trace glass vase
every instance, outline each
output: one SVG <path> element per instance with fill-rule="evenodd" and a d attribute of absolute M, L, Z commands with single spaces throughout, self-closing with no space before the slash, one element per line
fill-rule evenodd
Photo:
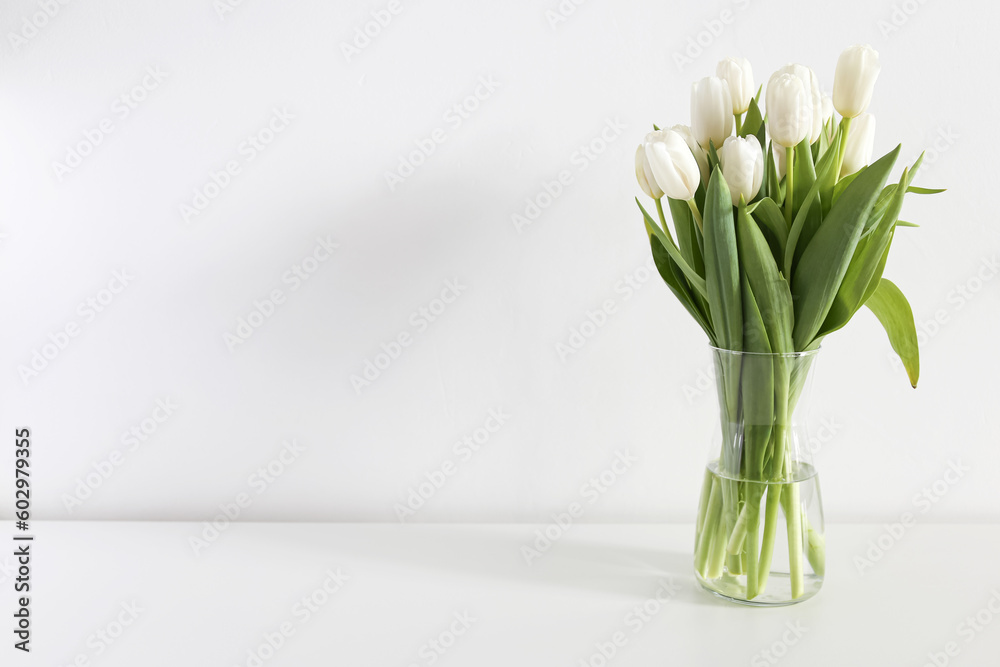
<path fill-rule="evenodd" d="M 825 565 L 824 525 L 819 483 L 811 458 L 809 433 L 804 418 L 808 411 L 808 387 L 817 350 L 787 354 L 745 353 L 712 348 L 721 417 L 704 476 L 696 525 L 695 573 L 702 586 L 712 593 L 735 602 L 753 605 L 781 605 L 797 603 L 816 594 L 822 585 Z"/>

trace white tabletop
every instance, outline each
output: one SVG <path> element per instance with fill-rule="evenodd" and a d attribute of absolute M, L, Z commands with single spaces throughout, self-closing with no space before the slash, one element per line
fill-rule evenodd
<path fill-rule="evenodd" d="M 593 665 L 933 665 L 929 653 L 942 665 L 997 665 L 1000 650 L 1000 584 L 1000 525 L 915 525 L 894 534 L 882 525 L 835 525 L 828 528 L 827 581 L 816 598 L 785 608 L 747 608 L 718 600 L 696 586 L 690 563 L 692 527 L 681 525 L 573 525 L 529 566 L 520 547 L 534 543 L 538 525 L 232 524 L 196 555 L 189 541 L 205 527 L 194 523 L 144 523 L 36 522 L 32 550 L 32 654 L 16 652 L 7 633 L 3 665 L 198 666 L 312 665 L 408 667 L 412 665 Z M 10 556 L 0 559 L 4 617 L 14 608 Z M 889 548 L 869 567 L 856 559 L 880 556 L 872 541 Z"/>

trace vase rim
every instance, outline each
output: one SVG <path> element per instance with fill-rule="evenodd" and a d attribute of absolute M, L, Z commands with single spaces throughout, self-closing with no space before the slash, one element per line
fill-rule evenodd
<path fill-rule="evenodd" d="M 811 350 L 798 352 L 780 353 L 755 352 L 731 350 L 710 345 L 709 348 L 715 352 L 741 356 L 759 356 L 779 358 L 804 358 L 813 356 L 820 351 L 821 347 Z"/>

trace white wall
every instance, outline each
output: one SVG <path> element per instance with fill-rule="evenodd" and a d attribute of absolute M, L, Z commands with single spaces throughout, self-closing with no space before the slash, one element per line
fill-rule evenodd
<path fill-rule="evenodd" d="M 408 2 L 350 63 L 339 47 L 388 3 L 247 0 L 221 18 L 211 0 L 68 2 L 34 34 L 22 21 L 41 10 L 35 1 L 4 2 L 0 26 L 33 35 L 16 46 L 3 35 L 0 167 L 0 351 L 0 413 L 5 434 L 23 424 L 33 428 L 35 507 L 38 518 L 205 519 L 245 492 L 252 501 L 244 519 L 396 521 L 393 505 L 448 459 L 457 469 L 412 520 L 541 521 L 580 497 L 580 486 L 627 450 L 638 461 L 585 512 L 585 521 L 691 520 L 711 430 L 714 395 L 686 396 L 710 361 L 703 336 L 657 277 L 629 297 L 615 286 L 650 263 L 634 202 L 633 150 L 651 123 L 687 122 L 689 86 L 728 54 L 750 57 L 759 80 L 790 59 L 812 65 L 829 91 L 837 54 L 851 42 L 870 42 L 880 51 L 883 68 L 874 100 L 880 155 L 902 141 L 906 160 L 932 150 L 918 184 L 950 187 L 948 194 L 908 201 L 903 216 L 923 226 L 899 231 L 887 274 L 905 290 L 929 338 L 923 346 L 921 387 L 910 389 L 876 320 L 866 311 L 826 343 L 815 384 L 816 415 L 836 423 L 818 456 L 828 518 L 890 520 L 915 507 L 913 497 L 959 460 L 971 469 L 927 512 L 924 521 L 1000 519 L 1000 417 L 997 413 L 1000 230 L 995 215 L 996 5 L 984 2 L 791 2 L 586 2 L 553 28 L 546 16 L 559 2 Z M 580 352 L 562 362 L 555 346 L 608 298 L 617 310 Z M 518 233 L 510 219 L 564 169 L 572 181 L 536 221 Z M 232 352 L 223 337 L 277 288 L 285 298 L 270 318 Z M 356 393 L 349 379 L 401 333 L 412 340 L 371 385 Z M 493 408 L 510 416 L 477 454 L 460 461 L 452 443 L 484 424 Z M 231 160 L 240 170 L 201 213 L 185 221 L 180 211 Z M 327 237 L 339 247 L 297 290 L 282 277 Z M 392 192 L 384 175 L 431 135 L 445 140 Z M 120 439 L 167 398 L 178 407 L 134 451 Z M 79 505 L 69 512 L 63 500 L 117 449 L 119 466 Z M 79 330 L 37 376 L 23 380 L 18 369 L 73 323 Z M 67 175 L 53 168 L 105 118 L 112 131 Z M 271 485 L 248 478 L 293 439 L 304 449 Z M 424 330 L 417 321 L 450 280 L 462 285 L 459 296 Z M 243 141 L 269 127 L 275 108 L 292 116 L 252 160 Z M 149 67 L 163 72 L 126 116 L 118 99 L 143 82 Z M 708 46 L 681 68 L 673 56 L 699 38 Z M 482 98 L 466 119 L 447 112 L 477 91 Z M 611 141 L 591 162 L 579 150 L 603 135 Z M 119 293 L 102 292 L 118 270 L 132 277 Z M 78 304 L 113 296 L 100 314 Z M 4 492 L 0 507 L 9 517 L 13 500 Z"/>

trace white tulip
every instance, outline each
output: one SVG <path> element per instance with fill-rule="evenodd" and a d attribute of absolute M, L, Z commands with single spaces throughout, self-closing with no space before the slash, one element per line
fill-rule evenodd
<path fill-rule="evenodd" d="M 726 82 L 729 89 L 732 105 L 732 113 L 741 114 L 747 111 L 755 92 L 751 63 L 745 58 L 728 57 L 718 63 L 716 75 Z"/>
<path fill-rule="evenodd" d="M 646 135 L 644 145 L 645 156 L 649 163 L 655 182 L 669 198 L 681 200 L 689 200 L 693 198 L 700 182 L 700 172 L 698 164 L 688 145 L 680 134 L 672 130 L 658 130 Z"/>
<path fill-rule="evenodd" d="M 874 86 L 880 70 L 878 52 L 868 45 L 854 45 L 844 50 L 839 57 L 836 69 L 833 90 L 833 105 L 844 118 L 854 118 L 866 111 L 870 103 Z"/>
<path fill-rule="evenodd" d="M 646 195 L 654 199 L 660 199 L 664 194 L 657 184 L 652 175 L 648 160 L 646 159 L 644 146 L 641 143 L 637 148 L 635 156 L 635 171 L 637 180 L 641 188 Z"/>
<path fill-rule="evenodd" d="M 758 194 L 762 182 L 764 167 L 763 154 L 758 139 L 753 135 L 749 135 L 745 138 L 731 137 L 726 139 L 719 154 L 720 165 L 722 172 L 731 194 L 733 204 L 738 205 L 742 196 L 743 200 L 748 203 Z"/>
<path fill-rule="evenodd" d="M 793 147 L 810 135 L 812 128 L 812 119 L 811 96 L 800 78 L 792 74 L 779 71 L 772 75 L 767 84 L 766 101 L 767 127 L 773 143 L 783 147 Z"/>
<path fill-rule="evenodd" d="M 701 182 L 707 186 L 710 176 L 708 155 L 706 151 L 700 147 L 688 126 L 682 124 L 678 124 L 669 128 L 682 136 L 694 155 L 699 166 L 701 177 Z"/>
<path fill-rule="evenodd" d="M 869 164 L 873 153 L 875 130 L 875 117 L 868 112 L 855 118 L 848 133 L 845 145 L 844 157 L 840 177 L 842 178 L 858 171 Z"/>
<path fill-rule="evenodd" d="M 711 141 L 718 149 L 727 137 L 731 135 L 734 120 L 732 112 L 732 104 L 728 84 L 718 77 L 706 77 L 692 85 L 691 100 L 691 127 L 693 135 L 700 145 L 707 150 Z"/>
<path fill-rule="evenodd" d="M 808 109 L 802 111 L 810 121 L 809 144 L 814 143 L 819 137 L 822 130 L 823 117 L 822 112 L 822 94 L 819 84 L 818 78 L 812 69 L 803 65 L 793 63 L 780 68 L 776 73 L 786 73 L 791 74 L 799 78 L 808 94 Z"/>

